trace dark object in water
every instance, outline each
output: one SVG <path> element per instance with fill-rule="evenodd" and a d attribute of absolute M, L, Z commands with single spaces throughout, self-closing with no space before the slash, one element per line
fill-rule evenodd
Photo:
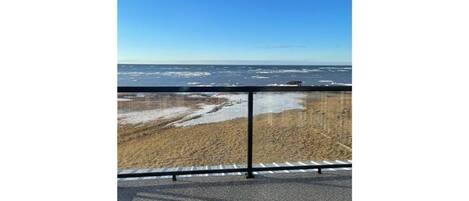
<path fill-rule="evenodd" d="M 285 84 L 292 85 L 296 85 L 301 86 L 302 82 L 303 81 L 289 81 Z"/>

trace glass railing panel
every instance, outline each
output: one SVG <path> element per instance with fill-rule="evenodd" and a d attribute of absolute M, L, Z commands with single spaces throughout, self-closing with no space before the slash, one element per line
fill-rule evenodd
<path fill-rule="evenodd" d="M 247 93 L 118 93 L 118 169 L 141 168 L 164 168 L 205 166 L 209 168 L 216 165 L 220 168 L 237 168 L 246 163 Z"/>
<path fill-rule="evenodd" d="M 260 92 L 254 94 L 254 114 L 253 141 L 253 163 L 273 163 L 281 165 L 302 165 L 304 161 L 312 165 L 311 161 L 328 162 L 337 163 L 337 160 L 344 162 L 351 160 L 352 154 L 352 148 L 351 119 L 352 115 L 351 104 L 351 92 L 294 92 L 290 93 L 278 92 Z M 302 162 L 300 163 L 290 163 L 292 162 Z"/>

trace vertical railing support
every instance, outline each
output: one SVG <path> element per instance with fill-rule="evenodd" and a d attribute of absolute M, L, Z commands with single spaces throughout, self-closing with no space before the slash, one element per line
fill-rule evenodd
<path fill-rule="evenodd" d="M 254 178 L 253 172 L 252 169 L 252 155 L 253 149 L 252 151 L 253 141 L 253 92 L 249 92 L 248 95 L 248 132 L 247 157 L 247 171 L 246 178 Z"/>

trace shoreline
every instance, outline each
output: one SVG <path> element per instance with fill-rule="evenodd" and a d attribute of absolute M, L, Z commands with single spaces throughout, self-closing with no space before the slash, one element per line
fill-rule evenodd
<path fill-rule="evenodd" d="M 148 100 L 143 97 L 143 104 L 147 106 L 159 101 L 161 103 L 154 106 L 155 107 L 140 109 L 136 108 L 126 109 L 132 111 L 121 110 L 118 115 L 118 124 L 143 124 L 151 122 L 155 123 L 162 120 L 174 120 L 165 126 L 174 126 L 179 127 L 190 126 L 209 123 L 221 122 L 238 118 L 247 117 L 247 93 L 217 93 L 201 95 L 192 93 L 186 93 L 178 95 L 182 102 L 188 102 L 185 104 L 178 104 L 166 99 L 154 98 L 156 95 L 151 96 Z M 307 94 L 296 92 L 287 94 L 279 93 L 259 93 L 254 96 L 254 116 L 266 113 L 277 113 L 293 109 L 305 109 L 302 103 Z M 118 103 L 129 102 L 129 105 L 137 105 L 141 100 L 137 99 L 133 100 L 127 96 L 126 98 L 118 98 Z M 209 104 L 200 102 L 199 98 L 217 99 Z"/>

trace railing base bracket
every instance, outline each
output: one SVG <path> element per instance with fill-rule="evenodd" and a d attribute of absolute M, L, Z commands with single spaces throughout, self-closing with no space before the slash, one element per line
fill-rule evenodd
<path fill-rule="evenodd" d="M 248 172 L 247 174 L 246 172 L 246 178 L 248 179 L 255 178 L 252 172 Z"/>

